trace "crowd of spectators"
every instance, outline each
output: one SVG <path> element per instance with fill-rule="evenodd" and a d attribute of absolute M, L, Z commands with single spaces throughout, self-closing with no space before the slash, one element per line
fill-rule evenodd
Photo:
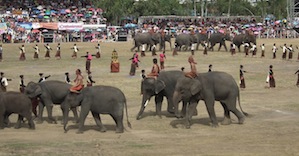
<path fill-rule="evenodd" d="M 1 23 L 6 23 L 7 29 L 5 30 L 0 30 L 0 34 L 2 34 L 2 41 L 6 42 L 21 41 L 27 41 L 36 40 L 40 37 L 39 30 L 32 31 L 25 28 L 17 23 L 40 22 L 56 22 L 75 23 L 94 24 L 105 23 L 106 19 L 102 15 L 103 10 L 100 8 L 95 8 L 89 0 L 53 0 L 49 1 L 35 0 L 12 0 L 10 1 L 6 0 L 2 0 L 1 4 L 0 13 Z"/>
<path fill-rule="evenodd" d="M 5 23 L 7 27 L 7 30 L 0 29 L 1 38 L 2 42 L 33 42 L 35 41 L 40 42 L 43 34 L 39 32 L 44 30 L 36 30 L 24 28 L 23 26 L 17 23 L 38 22 L 55 22 L 76 23 L 81 22 L 85 24 L 94 24 L 105 23 L 106 19 L 102 15 L 103 10 L 101 8 L 97 8 L 92 5 L 91 1 L 87 0 L 53 0 L 49 1 L 37 0 L 2 0 L 1 2 L 0 13 L 1 23 Z M 282 38 L 297 37 L 297 34 L 293 30 L 290 23 L 284 19 L 280 20 L 268 19 L 259 19 L 243 17 L 219 18 L 214 17 L 212 18 L 199 19 L 189 18 L 176 18 L 170 19 L 166 18 L 156 19 L 149 18 L 143 20 L 142 24 L 139 24 L 139 28 L 143 28 L 145 24 L 149 28 L 154 26 L 158 28 L 166 27 L 168 31 L 174 33 L 174 34 L 182 32 L 186 30 L 191 26 L 196 28 L 196 31 L 202 31 L 204 30 L 210 33 L 216 32 L 223 28 L 228 29 L 234 34 L 242 33 L 246 29 L 251 29 L 258 37 L 277 38 Z M 83 30 L 84 38 L 91 42 L 95 38 L 100 38 L 109 39 L 113 38 L 116 34 L 115 30 L 109 30 L 89 32 L 89 30 Z M 71 37 L 68 41 L 73 41 L 80 38 L 81 32 L 64 32 L 54 31 L 54 36 L 55 40 L 67 41 L 66 36 Z M 137 23 L 134 23 L 134 27 L 129 27 L 126 29 L 136 29 Z M 124 26 L 129 23 L 123 23 Z"/>

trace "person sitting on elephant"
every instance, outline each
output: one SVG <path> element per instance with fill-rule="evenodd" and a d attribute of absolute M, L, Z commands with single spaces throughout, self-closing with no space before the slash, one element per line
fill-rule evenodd
<path fill-rule="evenodd" d="M 197 64 L 194 60 L 193 55 L 191 55 L 188 59 L 188 61 L 190 64 L 191 71 L 186 73 L 185 74 L 186 77 L 193 78 L 197 77 L 197 73 L 196 64 Z"/>
<path fill-rule="evenodd" d="M 81 75 L 81 71 L 82 70 L 78 69 L 76 71 L 76 77 L 74 81 L 75 84 L 70 88 L 70 91 L 75 93 L 79 93 L 79 91 L 83 89 L 84 86 L 83 81 L 83 76 Z"/>
<path fill-rule="evenodd" d="M 156 58 L 154 58 L 153 61 L 153 66 L 151 72 L 152 73 L 147 74 L 147 77 L 154 78 L 156 79 L 159 74 L 160 70 L 160 68 L 158 64 L 157 65 L 158 62 Z"/>

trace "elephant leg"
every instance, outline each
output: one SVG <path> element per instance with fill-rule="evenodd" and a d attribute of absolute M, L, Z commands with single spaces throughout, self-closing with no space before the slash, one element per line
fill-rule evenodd
<path fill-rule="evenodd" d="M 218 51 L 220 51 L 221 48 L 223 44 L 224 43 L 220 42 L 219 45 Z"/>
<path fill-rule="evenodd" d="M 4 120 L 4 112 L 1 112 L 0 115 L 0 129 L 3 129 L 5 125 Z"/>
<path fill-rule="evenodd" d="M 79 123 L 79 119 L 77 109 L 77 107 L 75 107 L 71 109 L 73 113 L 75 119 L 75 123 Z"/>
<path fill-rule="evenodd" d="M 224 41 L 222 45 L 224 46 L 224 47 L 226 51 L 228 51 L 227 48 L 226 44 L 225 43 Z"/>
<path fill-rule="evenodd" d="M 182 106 L 182 110 L 180 116 L 180 117 L 184 118 L 185 117 L 186 118 L 187 111 L 188 103 L 186 102 L 181 102 L 183 103 Z"/>
<path fill-rule="evenodd" d="M 37 120 L 37 124 L 39 124 L 43 123 L 43 118 L 42 120 L 43 115 L 43 111 L 45 106 L 43 103 L 39 103 L 39 111 Z"/>
<path fill-rule="evenodd" d="M 226 103 L 228 104 L 226 105 L 228 109 L 229 110 L 231 111 L 237 116 L 239 124 L 243 124 L 245 119 L 245 117 L 236 107 L 236 98 L 232 98 L 232 100 L 228 100 L 230 101 Z"/>
<path fill-rule="evenodd" d="M 85 106 L 90 104 L 82 103 L 81 105 L 81 109 L 79 121 L 79 127 L 77 133 L 80 134 L 78 133 L 83 133 L 83 129 L 85 121 L 86 118 L 89 112 L 90 108 L 89 106 Z"/>
<path fill-rule="evenodd" d="M 161 118 L 162 118 L 161 113 L 163 98 L 163 96 L 158 95 L 156 96 L 155 96 L 156 110 L 156 115 L 160 116 L 158 117 Z"/>
<path fill-rule="evenodd" d="M 57 124 L 57 121 L 53 118 L 52 113 L 53 105 L 46 105 L 46 107 L 48 115 L 49 122 L 52 123 L 52 122 L 56 124 Z"/>
<path fill-rule="evenodd" d="M 124 132 L 123 119 L 123 114 L 111 114 L 111 115 L 114 120 L 116 124 L 116 133 L 123 133 Z"/>
<path fill-rule="evenodd" d="M 19 114 L 18 117 L 17 124 L 16 122 L 15 129 L 19 129 L 21 127 L 21 123 L 23 120 L 23 116 Z"/>
<path fill-rule="evenodd" d="M 33 121 L 33 118 L 30 112 L 29 111 L 29 115 L 28 113 L 25 117 L 28 121 L 29 129 L 35 130 L 33 129 L 35 129 L 35 125 Z"/>
<path fill-rule="evenodd" d="M 190 129 L 191 125 L 191 120 L 194 112 L 197 106 L 197 102 L 190 102 L 188 106 L 187 105 L 187 109 L 186 113 L 187 111 L 186 116 L 186 125 L 185 125 L 187 129 Z"/>
<path fill-rule="evenodd" d="M 227 125 L 231 124 L 230 112 L 227 107 L 225 103 L 223 102 L 221 102 L 222 107 L 223 105 L 224 113 L 224 118 L 222 122 L 220 123 L 223 125 Z"/>
<path fill-rule="evenodd" d="M 8 127 L 9 125 L 9 116 L 13 113 L 5 113 L 4 116 L 3 121 L 4 127 Z"/>
<path fill-rule="evenodd" d="M 215 101 L 215 99 L 213 98 L 209 98 L 211 99 L 206 99 L 205 102 L 206 107 L 211 121 L 211 126 L 214 127 L 218 127 L 218 122 L 216 116 L 214 107 Z"/>
<path fill-rule="evenodd" d="M 215 43 L 211 43 L 211 45 L 209 49 L 211 49 L 213 52 L 214 50 Z"/>
<path fill-rule="evenodd" d="M 92 112 L 93 117 L 98 127 L 100 127 L 100 132 L 106 132 L 107 129 L 105 127 L 102 123 L 101 121 L 100 114 L 98 113 Z"/>
<path fill-rule="evenodd" d="M 168 96 L 167 99 L 167 104 L 168 102 L 167 107 L 167 111 L 172 114 L 176 113 L 175 112 L 173 101 L 172 102 L 173 97 L 172 96 Z M 163 101 L 163 98 L 162 99 Z"/>

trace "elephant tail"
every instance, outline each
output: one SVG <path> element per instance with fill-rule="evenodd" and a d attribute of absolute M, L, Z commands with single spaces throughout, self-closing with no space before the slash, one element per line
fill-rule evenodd
<path fill-rule="evenodd" d="M 238 102 L 240 109 L 245 116 L 249 116 L 249 114 L 243 111 L 243 110 L 241 106 L 240 99 L 240 92 L 238 95 Z"/>
<path fill-rule="evenodd" d="M 124 104 L 126 113 L 127 123 L 128 127 L 131 128 L 132 128 L 131 123 L 129 121 L 128 115 L 127 104 L 125 100 Z"/>

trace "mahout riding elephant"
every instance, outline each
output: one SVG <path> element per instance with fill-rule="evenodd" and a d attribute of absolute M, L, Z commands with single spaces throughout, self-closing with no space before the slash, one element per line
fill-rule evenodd
<path fill-rule="evenodd" d="M 9 122 L 9 116 L 14 113 L 14 114 L 18 114 L 18 120 L 15 126 L 16 130 L 17 129 L 21 127 L 21 122 L 23 121 L 23 117 L 25 117 L 28 121 L 29 129 L 35 129 L 35 125 L 33 121 L 32 113 L 31 106 L 32 108 L 31 101 L 26 95 L 25 95 L 19 92 L 7 91 L 9 92 L 0 92 L 0 129 L 4 128 L 4 127 L 8 126 Z"/>
<path fill-rule="evenodd" d="M 38 121 L 37 123 L 42 123 L 43 111 L 44 107 L 46 106 L 47 111 L 48 115 L 48 119 L 52 122 L 57 123 L 55 119 L 53 118 L 52 113 L 53 104 L 55 104 L 60 105 L 64 100 L 67 95 L 68 95 L 71 85 L 64 82 L 53 80 L 49 80 L 40 83 L 30 82 L 28 84 L 25 88 L 25 95 L 26 95 L 30 98 L 38 97 L 40 100 L 39 106 Z M 78 117 L 77 110 L 76 108 L 72 108 L 72 110 L 74 114 L 75 120 L 78 121 Z"/>
<path fill-rule="evenodd" d="M 142 98 L 141 107 L 139 113 L 138 113 L 136 118 L 137 120 L 141 119 L 141 116 L 145 109 L 151 97 L 155 96 L 156 111 L 156 115 L 158 115 L 161 119 L 161 111 L 163 99 L 165 96 L 167 100 L 167 111 L 170 113 L 174 113 L 173 96 L 174 91 L 176 83 L 176 82 L 179 78 L 184 76 L 184 72 L 180 71 L 162 71 L 157 78 L 158 79 L 152 78 L 146 78 L 142 80 L 141 85 Z M 183 103 L 183 114 L 186 110 L 186 105 L 187 104 Z"/>
<path fill-rule="evenodd" d="M 184 34 L 180 34 L 176 36 L 175 41 L 175 47 L 177 50 L 181 50 L 181 47 L 183 46 L 186 48 L 183 50 L 187 50 L 189 46 L 190 48 L 192 44 L 197 43 L 197 36 L 195 35 L 190 34 L 186 34 L 182 33 Z"/>
<path fill-rule="evenodd" d="M 133 40 L 134 38 L 134 47 L 131 48 L 131 52 L 132 51 L 136 48 L 138 48 L 144 44 L 149 45 L 151 47 L 157 46 L 155 45 L 161 42 L 161 35 L 159 33 L 155 33 L 153 34 L 146 32 L 148 33 L 138 33 L 134 36 Z M 138 50 L 139 52 L 139 49 Z"/>
<path fill-rule="evenodd" d="M 230 37 L 229 33 L 224 33 L 226 34 L 218 32 L 216 33 L 214 33 L 210 35 L 209 41 L 210 47 L 208 48 L 213 50 L 211 51 L 214 51 L 214 48 L 213 47 L 218 43 L 220 44 L 218 50 L 219 52 L 220 50 L 220 49 L 223 45 L 226 51 L 228 51 L 227 48 L 226 44 L 225 43 L 226 40 L 231 41 L 231 37 Z"/>
<path fill-rule="evenodd" d="M 186 128 L 190 128 L 190 121 L 194 110 L 195 110 L 199 100 L 204 100 L 209 115 L 212 123 L 211 127 L 217 127 L 218 123 L 214 109 L 214 105 L 215 101 L 220 101 L 220 102 L 224 109 L 224 119 L 221 123 L 225 125 L 231 124 L 230 111 L 234 113 L 238 118 L 240 125 L 244 122 L 245 118 L 248 114 L 243 111 L 240 104 L 240 96 L 239 89 L 237 84 L 232 76 L 224 72 L 220 72 L 214 71 L 216 72 L 201 73 L 197 74 L 196 78 L 183 77 L 177 80 L 177 82 L 173 96 L 173 99 L 175 111 L 175 116 L 180 117 L 178 109 L 178 104 L 181 100 L 189 103 L 189 105 L 186 116 Z M 241 112 L 236 108 L 236 104 L 237 98 Z"/>
<path fill-rule="evenodd" d="M 245 43 L 250 43 L 248 44 L 252 43 L 256 45 L 256 36 L 253 34 L 247 32 L 246 34 L 240 34 L 236 35 L 233 39 L 233 43 L 238 47 L 239 52 L 241 51 L 240 48 L 241 45 Z"/>
<path fill-rule="evenodd" d="M 119 89 L 115 87 L 99 85 L 100 86 L 96 86 L 88 87 L 84 88 L 78 93 L 69 92 L 65 100 L 61 105 L 63 111 L 64 125 L 64 129 L 67 133 L 67 126 L 69 110 L 71 108 L 76 108 L 77 106 L 81 106 L 81 109 L 79 121 L 79 128 L 77 133 L 83 133 L 83 129 L 85 120 L 90 110 L 92 114 L 96 123 L 100 128 L 101 133 L 106 131 L 106 129 L 102 123 L 99 114 L 109 114 L 114 120 L 116 124 L 116 133 L 123 133 L 124 129 L 123 122 L 123 118 L 124 110 L 125 108 L 126 114 L 128 127 L 132 128 L 128 118 L 128 114 L 126 100 L 124 93 Z"/>

